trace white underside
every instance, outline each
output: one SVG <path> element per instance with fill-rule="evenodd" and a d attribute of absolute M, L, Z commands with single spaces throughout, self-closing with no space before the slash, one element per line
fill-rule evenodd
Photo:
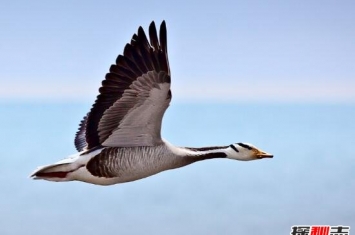
<path fill-rule="evenodd" d="M 82 152 L 77 153 L 70 156 L 53 164 L 43 166 L 39 167 L 32 173 L 30 177 L 34 179 L 40 179 L 57 182 L 70 181 L 83 181 L 89 183 L 104 185 L 108 185 L 112 184 L 119 183 L 117 178 L 111 178 L 95 177 L 86 169 L 86 165 L 91 158 L 99 154 L 103 149 L 99 149 L 86 154 L 81 155 Z M 69 172 L 65 178 L 45 177 L 36 177 L 35 174 L 39 172 L 53 172 L 56 171 L 62 171 Z"/>

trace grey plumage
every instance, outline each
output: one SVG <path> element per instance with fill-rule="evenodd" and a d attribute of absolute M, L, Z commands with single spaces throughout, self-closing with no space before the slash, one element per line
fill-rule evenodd
<path fill-rule="evenodd" d="M 170 84 L 170 73 L 167 50 L 167 32 L 164 20 L 161 25 L 158 38 L 155 24 L 153 21 L 149 27 L 149 42 L 142 27 L 139 27 L 138 34 L 134 34 L 130 43 L 125 46 L 123 54 L 117 57 L 116 64 L 111 65 L 109 73 L 106 76 L 99 91 L 100 93 L 87 116 L 85 123 L 85 131 L 79 133 L 85 133 L 85 137 L 87 149 L 90 149 L 100 145 L 117 146 L 132 145 L 117 137 L 117 131 L 115 137 L 109 140 L 110 135 L 119 129 L 128 129 L 119 127 L 123 118 L 127 119 L 125 115 L 138 108 L 142 109 L 144 107 L 144 99 L 148 100 L 150 94 L 156 95 L 156 91 L 151 87 L 163 89 L 161 85 L 166 83 Z M 133 146 L 139 146 L 139 143 L 151 145 L 158 142 L 156 133 L 146 135 L 147 141 L 141 135 L 138 140 L 133 138 L 132 140 L 137 141 Z M 168 91 L 165 90 L 166 85 L 161 94 L 165 96 L 162 101 L 155 100 L 161 103 L 162 116 L 166 108 L 164 103 L 166 98 L 171 99 L 170 85 Z M 115 145 L 114 140 L 118 140 L 117 145 Z M 135 96 L 140 97 L 140 99 L 134 99 Z M 134 102 L 140 102 L 143 106 L 136 103 Z M 153 137 L 153 141 L 148 139 Z M 78 150 L 81 146 L 76 146 Z M 82 134 L 77 136 L 81 138 Z M 162 96 L 158 94 L 158 97 Z"/>
<path fill-rule="evenodd" d="M 97 155 L 92 158 L 86 165 L 87 170 L 93 175 L 98 177 L 113 178 L 119 178 L 120 182 L 127 182 L 147 177 L 166 170 L 178 168 L 199 161 L 214 158 L 225 158 L 226 154 L 222 150 L 228 147 L 226 146 L 220 147 L 198 148 L 180 148 L 185 155 L 174 153 L 171 148 L 164 143 L 154 146 L 126 147 L 106 147 Z"/>
<path fill-rule="evenodd" d="M 188 155 L 184 157 L 174 154 L 165 144 L 151 147 L 147 146 L 137 147 L 107 147 L 99 154 L 92 158 L 87 164 L 87 169 L 93 176 L 111 178 L 117 177 L 124 182 L 131 181 L 149 176 L 165 170 L 172 169 L 184 166 L 199 160 L 198 158 L 190 157 Z"/>
<path fill-rule="evenodd" d="M 170 99 L 168 93 L 170 89 L 170 77 L 164 72 L 159 72 L 151 71 L 137 78 L 132 84 L 124 93 L 121 99 L 115 102 L 113 106 L 106 110 L 99 123 L 98 130 L 100 141 L 104 146 L 117 147 L 150 146 L 154 146 L 162 143 L 160 133 L 163 116 L 165 111 L 169 107 Z"/>

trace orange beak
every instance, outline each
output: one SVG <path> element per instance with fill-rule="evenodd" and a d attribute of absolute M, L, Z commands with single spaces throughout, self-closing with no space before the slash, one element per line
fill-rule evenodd
<path fill-rule="evenodd" d="M 265 152 L 260 152 L 255 155 L 260 159 L 265 158 L 273 158 L 273 155 Z"/>

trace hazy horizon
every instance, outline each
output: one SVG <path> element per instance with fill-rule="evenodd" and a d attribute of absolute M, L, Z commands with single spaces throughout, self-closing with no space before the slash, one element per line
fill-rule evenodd
<path fill-rule="evenodd" d="M 172 78 L 172 85 L 174 100 L 187 102 L 195 100 L 201 101 L 206 100 L 220 102 L 252 101 L 289 102 L 355 103 L 355 68 L 353 64 L 355 57 L 355 13 L 355 3 L 351 1 L 266 1 L 257 0 L 241 2 L 235 1 L 214 1 L 207 3 L 203 1 L 191 1 L 187 4 L 166 0 L 163 5 L 158 1 L 143 2 L 139 1 L 121 2 L 112 1 L 98 2 L 88 1 L 62 2 L 50 2 L 39 0 L 31 2 L 20 0 L 3 4 L 0 13 L 1 40 L 0 69 L 0 99 L 17 100 L 54 100 L 81 101 L 91 99 L 97 95 L 97 91 L 109 68 L 140 26 L 146 30 L 153 19 L 158 26 L 162 20 L 166 20 L 168 32 L 168 47 Z"/>

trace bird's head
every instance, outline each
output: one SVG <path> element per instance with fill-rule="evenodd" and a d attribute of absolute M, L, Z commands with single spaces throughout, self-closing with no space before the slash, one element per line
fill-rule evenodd
<path fill-rule="evenodd" d="M 228 147 L 227 152 L 227 158 L 244 161 L 254 160 L 266 158 L 273 158 L 273 155 L 265 152 L 261 150 L 250 144 L 244 143 L 235 143 L 237 144 L 232 144 Z"/>

